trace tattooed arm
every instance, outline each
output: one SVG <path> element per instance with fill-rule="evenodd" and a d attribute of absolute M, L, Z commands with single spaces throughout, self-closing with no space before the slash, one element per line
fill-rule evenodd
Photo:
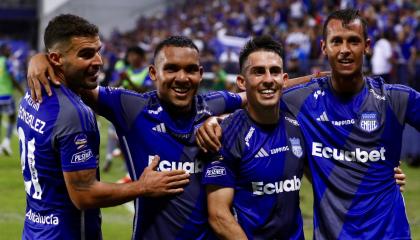
<path fill-rule="evenodd" d="M 80 209 L 108 207 L 118 205 L 132 200 L 140 196 L 156 197 L 171 194 L 176 194 L 182 192 L 184 187 L 189 181 L 189 174 L 181 170 L 177 170 L 165 172 L 159 172 L 155 171 L 159 161 L 159 157 L 155 156 L 155 158 L 152 162 L 143 172 L 138 181 L 122 184 L 99 182 L 96 177 L 96 169 L 92 169 L 68 172 L 64 172 L 64 176 L 68 192 L 72 201 L 76 207 Z"/>

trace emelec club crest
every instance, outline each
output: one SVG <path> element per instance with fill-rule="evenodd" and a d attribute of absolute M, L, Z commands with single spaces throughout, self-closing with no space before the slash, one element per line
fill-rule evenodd
<path fill-rule="evenodd" d="M 289 140 L 291 144 L 292 152 L 295 156 L 299 158 L 302 157 L 303 153 L 303 151 L 300 143 L 300 139 L 298 138 L 290 138 Z"/>
<path fill-rule="evenodd" d="M 366 112 L 361 114 L 359 125 L 361 129 L 367 132 L 372 132 L 376 130 L 379 126 L 378 114 L 375 112 Z"/>

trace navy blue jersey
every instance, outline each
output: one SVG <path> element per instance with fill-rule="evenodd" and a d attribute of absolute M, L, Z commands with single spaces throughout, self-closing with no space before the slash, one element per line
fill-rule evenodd
<path fill-rule="evenodd" d="M 303 159 L 306 155 L 304 151 L 303 141 L 297 121 L 289 114 L 282 113 L 278 124 L 267 126 L 262 126 L 252 121 L 245 110 L 238 110 L 227 118 L 222 124 L 222 148 L 220 153 L 224 160 L 213 162 L 207 165 L 203 182 L 205 184 L 233 188 L 235 192 L 232 207 L 237 220 L 249 239 L 304 239 L 302 218 L 299 206 L 299 193 L 303 171 Z"/>
<path fill-rule="evenodd" d="M 400 85 L 388 85 L 378 78 L 365 78 L 365 84 L 359 93 L 351 98 L 343 98 L 335 94 L 330 83 L 330 78 L 321 78 L 313 80 L 306 85 L 297 87 L 286 92 L 283 97 L 283 106 L 291 110 L 297 118 L 306 142 L 310 169 L 313 177 L 314 199 L 314 239 L 410 239 L 410 231 L 405 210 L 404 200 L 394 179 L 394 168 L 399 164 L 404 124 L 408 123 L 420 130 L 420 94 L 411 88 Z"/>
<path fill-rule="evenodd" d="M 206 239 L 209 231 L 205 199 L 205 192 L 201 185 L 201 181 L 203 168 L 202 159 L 199 155 L 199 148 L 195 145 L 194 132 L 197 126 L 210 116 L 232 111 L 240 107 L 241 99 L 238 95 L 225 92 L 215 92 L 204 95 L 197 95 L 194 99 L 193 110 L 191 114 L 186 114 L 176 117 L 170 116 L 159 100 L 156 91 L 143 94 L 138 94 L 127 90 L 107 88 L 100 88 L 99 97 L 99 114 L 105 117 L 114 124 L 124 153 L 127 161 L 127 166 L 132 179 L 137 180 L 142 173 L 144 168 L 148 166 L 154 155 L 159 155 L 161 159 L 157 171 L 165 171 L 177 169 L 182 169 L 187 171 L 191 174 L 189 183 L 185 188 L 183 193 L 175 196 L 155 198 L 140 197 L 135 200 L 135 213 L 133 235 L 133 239 Z"/>
<path fill-rule="evenodd" d="M 23 177 L 25 185 L 27 207 L 22 239 L 101 239 L 101 219 L 99 209 L 80 211 L 73 205 L 66 188 L 63 173 L 73 171 L 98 168 L 99 146 L 99 134 L 95 117 L 91 110 L 81 100 L 77 95 L 64 86 L 52 88 L 53 94 L 50 98 L 45 94 L 43 103 L 39 104 L 32 101 L 28 92 L 23 97 L 19 107 L 17 124 Z"/>

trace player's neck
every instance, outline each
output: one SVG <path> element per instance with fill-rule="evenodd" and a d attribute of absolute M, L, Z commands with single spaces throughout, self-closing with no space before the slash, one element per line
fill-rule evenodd
<path fill-rule="evenodd" d="M 247 110 L 252 120 L 259 124 L 269 125 L 278 123 L 279 119 L 279 112 L 280 110 L 278 105 L 274 107 L 269 108 L 253 107 L 249 105 L 248 104 Z"/>
<path fill-rule="evenodd" d="M 358 93 L 363 87 L 364 85 L 364 81 L 363 74 L 361 73 L 356 75 L 346 76 L 339 76 L 336 74 L 332 73 L 331 82 L 332 87 L 335 92 L 339 94 L 350 95 L 354 95 Z"/>

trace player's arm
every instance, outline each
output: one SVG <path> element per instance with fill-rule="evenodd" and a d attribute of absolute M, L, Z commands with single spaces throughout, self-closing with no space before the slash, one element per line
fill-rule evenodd
<path fill-rule="evenodd" d="M 28 66 L 28 71 L 27 76 L 28 86 L 31 92 L 31 96 L 34 101 L 42 102 L 42 89 L 43 87 L 50 97 L 52 93 L 50 84 L 51 82 L 56 85 L 60 85 L 60 81 L 48 59 L 47 55 L 43 53 L 39 53 L 30 58 Z M 84 102 L 93 109 L 95 110 L 97 104 L 99 92 L 99 87 L 92 90 L 81 90 L 80 92 L 82 96 Z"/>
<path fill-rule="evenodd" d="M 209 222 L 212 228 L 217 235 L 221 239 L 233 239 L 238 240 L 243 239 L 247 239 L 245 233 L 236 220 L 231 211 L 232 204 L 234 195 L 234 190 L 233 188 L 214 186 L 216 185 L 206 185 L 207 195 L 207 202 L 208 206 Z"/>
<path fill-rule="evenodd" d="M 68 191 L 71 199 L 75 206 L 80 209 L 97 208 L 108 207 L 118 205 L 132 200 L 140 196 L 149 197 L 157 197 L 167 195 L 177 194 L 183 192 L 183 188 L 189 181 L 189 174 L 181 170 L 177 170 L 165 172 L 158 172 L 155 170 L 158 165 L 159 157 L 155 156 L 151 164 L 145 168 L 139 180 L 129 183 L 122 184 L 99 182 L 96 177 L 97 169 L 91 169 L 67 172 L 63 172 L 66 185 Z"/>
<path fill-rule="evenodd" d="M 328 71 L 324 71 L 322 72 L 317 72 L 313 74 L 295 78 L 286 80 L 283 87 L 286 88 L 294 87 L 294 86 L 305 83 L 309 82 L 312 78 L 316 78 L 325 76 L 330 75 L 330 72 Z"/>
<path fill-rule="evenodd" d="M 406 180 L 406 176 L 403 171 L 400 167 L 400 166 L 394 168 L 394 177 L 396 181 L 396 184 L 399 185 L 400 191 L 400 192 L 404 192 L 405 190 Z"/>

